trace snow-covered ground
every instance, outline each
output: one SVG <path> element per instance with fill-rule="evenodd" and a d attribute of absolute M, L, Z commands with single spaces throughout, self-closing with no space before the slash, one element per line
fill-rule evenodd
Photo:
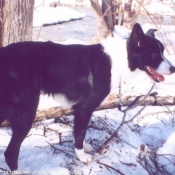
<path fill-rule="evenodd" d="M 43 5 L 43 2 L 44 1 L 35 1 L 34 12 L 33 23 L 33 27 L 38 27 L 46 25 L 55 24 L 68 21 L 77 19 L 81 19 L 85 17 L 85 14 L 78 12 L 70 8 L 66 7 L 59 6 L 55 7 L 50 7 L 49 4 L 53 1 L 48 0 L 46 2 L 45 0 Z"/>
<path fill-rule="evenodd" d="M 175 131 L 174 127 L 175 123 L 175 106 L 153 106 L 149 106 L 144 110 L 131 122 L 127 125 L 124 125 L 119 132 L 118 137 L 113 139 L 108 145 L 107 149 L 101 154 L 98 153 L 98 149 L 111 134 L 115 131 L 122 121 L 123 113 L 115 109 L 111 109 L 94 112 L 87 133 L 86 139 L 94 148 L 93 154 L 94 159 L 90 164 L 86 165 L 77 160 L 73 147 L 73 116 L 66 117 L 56 121 L 52 119 L 36 123 L 34 125 L 27 137 L 22 144 L 19 159 L 19 174 L 23 174 L 54 175 L 114 175 L 118 174 L 131 175 L 168 174 L 172 175 L 175 174 L 175 152 L 174 154 L 175 146 Z M 139 75 L 129 85 L 122 81 L 122 96 L 146 94 L 152 85 L 152 83 L 145 75 Z M 166 55 L 169 60 L 175 64 L 175 54 L 174 50 L 175 38 L 175 31 L 174 26 L 164 26 L 164 29 L 159 31 L 157 36 L 167 47 Z M 12 134 L 10 128 L 0 128 L 0 174 L 5 174 L 2 169 L 8 170 L 3 154 L 8 144 Z M 165 83 L 157 84 L 153 90 L 157 92 L 159 96 L 174 96 L 175 92 L 175 74 L 165 77 Z M 39 108 L 47 108 L 55 106 L 59 104 L 51 98 L 45 96 L 41 96 Z M 142 107 L 140 106 L 127 112 L 126 120 L 128 120 L 137 113 Z M 116 28 L 116 33 L 120 34 L 122 37 L 126 37 L 128 31 L 122 29 L 122 30 Z M 72 13 L 77 15 L 77 18 L 84 16 L 67 8 Z M 144 30 L 150 29 L 150 23 L 143 26 Z M 44 13 L 41 9 L 39 2 L 35 7 Z M 65 14 L 61 17 L 65 18 L 69 12 L 64 9 Z M 55 20 L 47 18 L 48 21 L 55 23 Z M 70 37 L 67 42 L 68 43 L 73 42 Z M 161 37 L 166 32 L 167 36 Z M 46 3 L 43 10 L 48 6 Z"/>

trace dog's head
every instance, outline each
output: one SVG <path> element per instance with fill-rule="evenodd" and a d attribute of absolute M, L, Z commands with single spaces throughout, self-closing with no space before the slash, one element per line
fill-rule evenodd
<path fill-rule="evenodd" d="M 154 32 L 157 30 L 151 29 L 145 34 L 144 33 L 141 27 L 137 22 L 134 26 L 129 39 L 128 38 L 127 45 L 128 57 L 129 67 L 131 71 L 133 71 L 138 68 L 139 69 L 146 72 L 149 76 L 152 79 L 157 82 L 164 81 L 164 76 L 162 75 L 167 75 L 171 74 L 175 72 L 175 67 L 165 58 L 163 53 L 164 51 L 164 47 L 161 42 L 154 37 Z"/>

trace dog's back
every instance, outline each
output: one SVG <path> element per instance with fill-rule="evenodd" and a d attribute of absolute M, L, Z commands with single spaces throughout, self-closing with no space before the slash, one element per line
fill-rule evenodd
<path fill-rule="evenodd" d="M 74 45 L 67 46 L 56 44 L 49 42 L 44 43 L 42 42 L 26 42 L 22 43 L 18 43 L 12 44 L 5 48 L 0 50 L 0 56 L 1 60 L 0 65 L 0 81 L 3 82 L 0 86 L 1 97 L 0 100 L 4 101 L 9 101 L 9 100 L 13 103 L 18 103 L 13 97 L 9 98 L 4 97 L 9 94 L 9 96 L 13 94 L 16 95 L 17 91 L 23 92 L 25 88 L 26 93 L 33 90 L 38 91 L 43 90 L 45 93 L 50 94 L 61 93 L 65 95 L 69 100 L 76 101 L 81 98 L 82 94 L 87 94 L 86 97 L 87 98 L 92 88 L 96 88 L 96 84 L 99 82 L 105 84 L 110 82 L 106 82 L 110 75 L 106 75 L 106 68 L 110 73 L 110 61 L 104 58 L 103 51 L 99 52 L 100 49 L 102 49 L 100 45 L 86 46 Z M 77 53 L 82 56 L 77 57 Z"/>
<path fill-rule="evenodd" d="M 80 45 L 70 45 L 68 46 L 57 44 L 50 42 L 24 42 L 22 43 L 15 43 L 1 49 L 0 52 L 0 109 L 0 124 L 7 118 L 10 122 L 12 127 L 13 133 L 11 141 L 5 153 L 6 161 L 10 168 L 13 170 L 17 169 L 17 161 L 20 145 L 30 129 L 35 115 L 38 104 L 40 92 L 41 91 L 47 94 L 62 94 L 70 101 L 74 101 L 74 107 L 73 105 L 75 120 L 74 132 L 75 138 L 75 146 L 77 150 L 83 148 L 83 141 L 85 136 L 87 125 L 93 112 L 108 94 L 110 90 L 111 65 L 110 60 L 104 53 L 101 45 L 84 46 Z M 82 158 L 84 162 L 90 161 L 91 157 L 85 155 L 85 152 Z"/>

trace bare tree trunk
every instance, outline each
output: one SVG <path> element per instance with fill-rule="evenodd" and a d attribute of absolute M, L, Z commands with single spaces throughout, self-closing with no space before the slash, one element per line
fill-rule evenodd
<path fill-rule="evenodd" d="M 0 0 L 0 47 L 3 46 L 3 15 L 4 17 L 3 10 L 4 4 L 4 0 Z"/>
<path fill-rule="evenodd" d="M 0 16 L 1 20 L 0 21 L 0 47 L 5 46 L 11 43 L 22 41 L 31 40 L 32 38 L 33 15 L 34 0 L 0 0 L 0 9 L 1 7 Z"/>
<path fill-rule="evenodd" d="M 125 26 L 126 27 L 129 29 L 132 29 L 137 20 L 137 18 L 140 13 L 141 7 L 146 3 L 150 3 L 151 0 L 101 0 L 102 2 L 101 7 L 98 0 L 90 0 L 93 8 L 94 9 L 97 21 L 97 25 L 99 32 L 99 38 L 101 39 L 105 39 L 107 36 L 112 35 L 112 34 L 114 27 L 116 24 Z M 117 21 L 118 19 L 118 23 Z"/>
<path fill-rule="evenodd" d="M 104 39 L 105 38 L 110 34 L 110 30 L 109 30 L 106 22 L 104 18 L 104 16 L 102 12 L 102 10 L 98 1 L 99 0 L 90 0 L 91 4 L 92 8 L 93 7 L 95 14 L 97 22 L 98 32 L 99 30 L 99 36 L 96 37 L 94 42 L 98 42 L 100 39 Z"/>
<path fill-rule="evenodd" d="M 117 12 L 118 12 L 116 17 L 117 19 L 117 23 L 118 25 L 122 25 L 123 21 L 124 8 L 123 10 L 122 5 L 122 0 L 116 0 L 117 6 Z"/>
<path fill-rule="evenodd" d="M 128 28 L 131 29 L 132 28 L 131 24 L 132 18 L 132 12 L 131 8 L 133 0 L 126 0 L 124 6 L 124 10 L 123 21 L 123 25 Z"/>
<path fill-rule="evenodd" d="M 123 25 L 129 29 L 133 29 L 132 28 L 136 22 L 137 20 L 137 18 L 140 12 L 141 7 L 143 4 L 145 0 L 125 0 L 124 10 L 123 21 Z"/>
<path fill-rule="evenodd" d="M 109 30 L 112 31 L 113 31 L 113 29 L 116 23 L 116 9 L 117 9 L 115 0 L 102 0 L 102 10 L 104 17 L 105 20 L 107 24 Z"/>
<path fill-rule="evenodd" d="M 98 40 L 107 38 L 107 37 L 112 35 L 112 32 L 116 23 L 116 1 L 114 0 L 102 0 L 102 5 L 101 7 L 98 0 L 90 0 L 92 6 L 94 10 L 97 21 L 97 25 L 99 32 L 99 37 L 100 38 L 96 39 L 96 43 Z"/>

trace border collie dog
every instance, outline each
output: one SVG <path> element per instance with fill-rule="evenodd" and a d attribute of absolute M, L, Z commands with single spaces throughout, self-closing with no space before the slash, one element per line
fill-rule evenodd
<path fill-rule="evenodd" d="M 92 147 L 84 141 L 87 127 L 93 111 L 97 108 L 109 93 L 111 88 L 111 82 L 113 74 L 123 66 L 121 72 L 128 68 L 130 74 L 136 70 L 145 71 L 154 81 L 159 82 L 164 80 L 163 75 L 175 72 L 175 68 L 170 62 L 166 60 L 163 54 L 164 48 L 160 41 L 148 34 L 144 34 L 142 29 L 139 24 L 135 24 L 129 39 L 125 45 L 127 54 L 125 58 L 119 56 L 121 51 L 121 46 L 114 45 L 109 47 L 107 42 L 94 45 L 66 45 L 56 44 L 52 42 L 19 42 L 0 48 L 0 123 L 7 119 L 10 123 L 13 132 L 11 140 L 5 152 L 5 156 L 6 162 L 12 171 L 18 169 L 18 158 L 21 144 L 31 128 L 36 112 L 39 100 L 41 90 L 46 94 L 52 95 L 59 94 L 64 95 L 68 100 L 73 103 L 72 107 L 74 111 L 74 139 L 75 153 L 80 161 L 87 163 L 92 160 L 92 155 L 85 153 L 91 151 Z"/>

